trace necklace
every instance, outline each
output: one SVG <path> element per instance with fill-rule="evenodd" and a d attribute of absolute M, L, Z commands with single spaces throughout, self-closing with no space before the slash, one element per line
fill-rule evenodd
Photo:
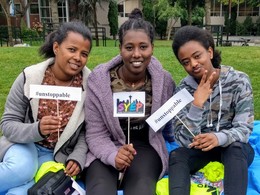
<path fill-rule="evenodd" d="M 133 87 L 133 89 L 144 85 L 146 80 L 146 74 L 145 77 L 141 79 L 136 82 L 131 82 L 126 79 L 123 73 L 123 69 L 121 68 L 124 66 L 120 66 L 122 67 L 119 67 L 118 71 L 118 75 L 123 81 L 126 85 L 131 86 L 132 89 Z"/>
<path fill-rule="evenodd" d="M 69 82 L 69 83 L 64 85 L 65 82 L 61 81 L 62 80 L 57 79 L 52 69 L 52 67 L 50 68 L 52 76 L 56 85 L 65 86 L 71 86 L 72 82 L 73 83 L 75 76 L 73 76 Z M 62 82 L 62 84 L 58 84 L 61 83 Z"/>

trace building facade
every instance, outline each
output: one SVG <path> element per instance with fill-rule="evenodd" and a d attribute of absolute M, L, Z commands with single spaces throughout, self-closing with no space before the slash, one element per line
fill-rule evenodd
<path fill-rule="evenodd" d="M 77 4 L 72 0 L 32 0 L 30 6 L 24 14 L 25 15 L 21 15 L 22 11 L 22 6 L 18 0 L 13 0 L 13 6 L 16 10 L 14 16 L 12 16 L 12 26 L 20 26 L 23 21 L 28 28 L 32 28 L 37 22 L 44 23 L 52 23 L 57 24 L 74 19 L 78 10 L 77 9 Z M 118 20 L 120 26 L 128 18 L 129 14 L 134 8 L 138 8 L 142 9 L 142 5 L 141 0 L 118 0 Z M 225 16 L 227 13 L 228 8 L 217 1 L 219 0 L 211 0 L 211 25 L 224 25 L 225 20 Z M 237 7 L 237 21 L 243 22 L 247 16 L 251 16 L 254 23 L 260 16 L 260 7 L 255 7 L 253 8 L 248 5 L 246 0 Z M 98 4 L 97 7 L 98 23 L 100 27 L 106 27 L 106 32 L 108 38 L 109 36 L 109 25 L 107 16 L 108 12 L 108 1 L 103 1 L 101 7 Z M 6 21 L 5 16 L 0 5 L 0 25 L 6 25 Z M 176 22 L 176 27 L 180 26 L 180 22 Z"/>

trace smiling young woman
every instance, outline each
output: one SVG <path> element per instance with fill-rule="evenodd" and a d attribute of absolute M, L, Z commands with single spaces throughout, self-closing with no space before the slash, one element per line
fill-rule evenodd
<path fill-rule="evenodd" d="M 124 177 L 123 177 L 119 188 L 123 190 L 125 195 L 132 195 L 155 194 L 156 181 L 165 174 L 168 166 L 168 153 L 165 146 L 164 136 L 165 131 L 170 129 L 170 123 L 156 132 L 149 127 L 145 120 L 168 100 L 172 95 L 175 85 L 170 74 L 162 68 L 161 64 L 153 55 L 154 30 L 151 24 L 141 18 L 131 15 L 130 19 L 125 22 L 119 29 L 119 44 L 120 54 L 107 63 L 100 65 L 92 71 L 89 77 L 85 111 L 86 111 L 86 141 L 89 147 L 89 152 L 87 153 L 86 186 L 87 195 L 105 194 L 112 195 L 117 194 L 119 173 L 124 172 Z M 136 118 L 131 118 L 130 123 L 130 143 L 126 143 L 126 139 L 128 130 L 128 122 L 127 118 L 118 118 L 113 116 L 113 93 L 118 92 L 130 92 L 140 91 L 145 92 L 145 117 Z M 140 10 L 134 10 L 133 14 L 141 16 Z"/>
<path fill-rule="evenodd" d="M 184 26 L 175 33 L 172 47 L 175 55 L 185 70 L 189 75 L 182 80 L 176 90 L 186 89 L 194 96 L 194 101 L 188 105 L 177 114 L 181 120 L 174 118 L 172 122 L 176 141 L 181 146 L 170 153 L 169 166 L 169 183 L 170 195 L 174 195 L 178 194 L 185 195 L 190 195 L 190 174 L 194 173 L 211 161 L 218 161 L 224 164 L 225 173 L 224 180 L 224 193 L 229 195 L 233 194 L 246 195 L 247 186 L 248 166 L 252 163 L 254 156 L 254 151 L 248 142 L 249 136 L 252 133 L 254 117 L 252 88 L 249 77 L 245 73 L 235 70 L 231 66 L 221 65 L 221 56 L 219 51 L 215 49 L 214 39 L 211 34 L 207 31 L 194 26 Z M 188 127 L 192 134 L 185 128 Z"/>
<path fill-rule="evenodd" d="M 64 164 L 66 174 L 73 176 L 78 175 L 83 169 L 85 165 L 87 148 L 85 140 L 84 117 L 85 114 L 83 109 L 84 101 L 76 101 L 64 100 L 31 98 L 29 94 L 31 85 L 41 85 L 71 87 L 77 87 L 84 90 L 80 95 L 84 99 L 86 95 L 86 85 L 88 76 L 90 71 L 86 66 L 87 61 L 92 45 L 92 38 L 89 29 L 81 22 L 74 21 L 62 24 L 58 30 L 49 34 L 45 42 L 40 49 L 39 53 L 47 59 L 35 65 L 26 67 L 13 84 L 6 101 L 5 110 L 1 122 L 1 128 L 3 131 L 3 135 L 0 139 L 0 194 L 27 194 L 27 190 L 34 184 L 34 175 L 41 164 L 47 161 L 56 161 Z"/>

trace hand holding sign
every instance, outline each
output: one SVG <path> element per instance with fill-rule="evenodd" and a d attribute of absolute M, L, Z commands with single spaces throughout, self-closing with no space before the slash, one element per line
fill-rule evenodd
<path fill-rule="evenodd" d="M 132 144 L 130 144 L 130 117 L 143 117 L 145 114 L 145 92 L 118 92 L 113 94 L 114 116 L 115 117 L 128 117 L 128 132 L 127 145 L 125 145 L 120 148 L 116 157 L 116 165 L 119 170 L 123 169 L 123 172 L 120 172 L 119 179 L 119 186 L 120 186 L 124 176 L 126 169 L 130 164 L 133 159 L 133 156 L 137 153 L 134 149 Z M 128 160 L 123 160 L 123 159 L 127 159 Z"/>
<path fill-rule="evenodd" d="M 59 115 L 59 100 L 81 101 L 81 97 L 82 89 L 79 87 L 65 87 L 61 86 L 41 85 L 30 85 L 30 98 L 49 99 L 53 99 L 57 101 L 56 106 L 57 115 L 56 117 L 52 116 L 46 116 L 41 119 L 40 128 L 41 132 L 43 135 L 47 135 L 52 133 L 58 131 L 58 139 L 59 137 L 59 130 L 61 123 L 61 118 Z"/>
<path fill-rule="evenodd" d="M 42 135 L 46 136 L 51 134 L 54 133 L 58 132 L 59 128 L 60 129 L 62 118 L 57 116 L 46 116 L 42 117 L 42 118 L 40 122 L 40 131 Z"/>
<path fill-rule="evenodd" d="M 185 89 L 183 89 L 177 93 L 172 97 L 159 109 L 149 117 L 146 121 L 151 127 L 154 131 L 158 131 L 158 130 L 175 116 L 178 118 L 189 131 L 193 136 L 195 135 L 189 130 L 189 129 L 181 120 L 177 115 L 178 112 L 182 109 L 189 103 L 194 99 L 192 95 Z"/>

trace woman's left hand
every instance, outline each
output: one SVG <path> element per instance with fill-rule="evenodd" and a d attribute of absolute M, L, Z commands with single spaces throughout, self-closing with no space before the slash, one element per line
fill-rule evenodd
<path fill-rule="evenodd" d="M 79 174 L 80 170 L 80 168 L 76 162 L 72 160 L 68 161 L 68 162 L 65 169 L 65 173 L 70 176 L 73 177 L 71 176 L 75 176 Z"/>
<path fill-rule="evenodd" d="M 193 138 L 193 142 L 189 145 L 190 148 L 194 147 L 196 149 L 201 149 L 203 151 L 208 151 L 218 146 L 218 140 L 215 134 L 211 133 L 203 133 L 198 135 Z"/>

